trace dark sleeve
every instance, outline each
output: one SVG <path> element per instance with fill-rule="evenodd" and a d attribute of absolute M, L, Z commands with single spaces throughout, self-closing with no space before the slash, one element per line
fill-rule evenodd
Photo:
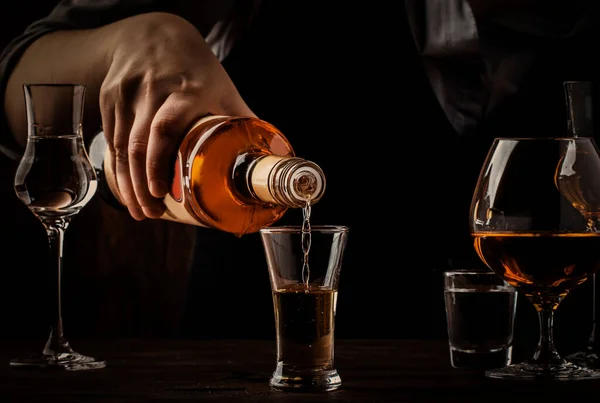
<path fill-rule="evenodd" d="M 480 79 L 482 73 L 483 65 L 479 52 L 476 22 L 466 0 L 405 0 L 408 22 L 419 54 L 432 88 L 449 121 L 456 132 L 462 133 L 477 124 L 480 117 L 484 94 Z"/>
<path fill-rule="evenodd" d="M 495 136 L 506 135 L 524 135 L 549 129 L 562 130 L 564 104 L 561 81 L 589 79 L 597 77 L 597 63 L 591 50 L 598 35 L 598 2 L 594 0 L 558 0 L 551 2 L 532 2 L 537 5 L 527 10 L 483 17 L 473 13 L 468 0 L 405 0 L 407 12 L 414 40 L 433 89 L 450 122 L 459 134 L 478 132 L 485 123 L 486 132 Z"/>
<path fill-rule="evenodd" d="M 0 55 L 0 96 L 1 100 L 0 127 L 0 152 L 14 159 L 19 158 L 22 151 L 20 147 L 9 133 L 9 129 L 4 112 L 4 96 L 8 79 L 13 69 L 23 53 L 32 42 L 44 35 L 54 31 L 66 29 L 85 29 L 98 27 L 134 15 L 154 11 L 172 11 L 165 5 L 170 2 L 162 0 L 63 0 L 58 3 L 47 16 L 30 24 L 23 33 L 10 41 Z"/>
<path fill-rule="evenodd" d="M 524 12 L 509 14 L 495 18 L 477 20 L 480 52 L 485 65 L 484 86 L 486 97 L 483 112 L 485 118 L 505 133 L 541 135 L 543 131 L 549 136 L 560 136 L 566 133 L 566 107 L 563 85 L 565 81 L 578 80 L 595 81 L 599 78 L 597 47 L 599 20 L 597 0 L 557 0 L 549 2 L 535 1 L 533 7 Z M 518 121 L 520 133 L 510 129 L 508 125 L 516 126 Z"/>

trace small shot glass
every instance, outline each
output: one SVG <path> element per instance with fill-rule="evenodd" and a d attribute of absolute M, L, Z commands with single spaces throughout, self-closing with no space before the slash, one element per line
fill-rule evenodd
<path fill-rule="evenodd" d="M 495 273 L 483 271 L 449 271 L 444 273 L 444 283 L 445 305 L 451 365 L 455 368 L 468 369 L 488 369 L 504 367 L 511 364 L 512 358 L 514 327 L 514 320 L 516 312 L 517 296 L 517 290 Z"/>
<path fill-rule="evenodd" d="M 277 390 L 317 392 L 328 392 L 340 388 L 342 382 L 334 363 L 334 336 L 336 309 L 340 272 L 349 228 L 344 226 L 322 225 L 312 227 L 309 232 L 294 226 L 264 228 L 260 230 L 266 256 L 271 283 L 276 326 L 276 336 L 277 358 L 276 367 L 270 380 L 270 386 Z"/>

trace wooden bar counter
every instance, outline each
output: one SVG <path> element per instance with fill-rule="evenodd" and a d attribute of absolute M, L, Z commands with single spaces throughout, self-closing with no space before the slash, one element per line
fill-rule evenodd
<path fill-rule="evenodd" d="M 267 383 L 275 364 L 275 340 L 171 340 L 107 339 L 94 341 L 71 340 L 72 347 L 83 353 L 106 359 L 109 365 L 104 369 L 74 372 L 13 369 L 8 366 L 9 359 L 17 355 L 33 352 L 42 347 L 38 341 L 20 341 L 4 340 L 0 346 L 0 361 L 5 363 L 0 371 L 0 402 L 49 402 L 64 403 L 109 402 L 113 403 L 194 401 L 201 402 L 387 402 L 567 402 L 596 401 L 600 393 L 600 381 L 593 380 L 549 383 L 533 382 L 515 382 L 487 379 L 482 372 L 453 369 L 449 364 L 447 342 L 440 340 L 338 340 L 336 346 L 336 366 L 342 378 L 343 386 L 339 391 L 324 393 L 305 393 L 273 391 Z"/>

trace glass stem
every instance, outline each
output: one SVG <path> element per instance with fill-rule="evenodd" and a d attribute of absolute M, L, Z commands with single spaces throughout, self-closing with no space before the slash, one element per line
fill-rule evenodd
<path fill-rule="evenodd" d="M 62 305 L 61 292 L 62 280 L 64 235 L 68 222 L 67 218 L 54 219 L 51 223 L 45 223 L 49 242 L 50 258 L 52 260 L 50 276 L 50 280 L 54 302 L 58 305 L 49 318 L 50 319 L 51 331 L 43 352 L 44 355 L 50 355 L 55 357 L 59 354 L 72 352 L 68 342 L 64 337 L 62 317 Z"/>
<path fill-rule="evenodd" d="M 592 353 L 595 349 L 596 319 L 596 274 L 593 274 L 592 277 L 592 328 L 590 336 L 587 343 L 587 350 Z"/>
<path fill-rule="evenodd" d="M 554 341 L 553 328 L 554 314 L 555 310 L 550 307 L 544 307 L 537 310 L 540 328 L 540 337 L 538 343 L 537 348 L 532 360 L 533 364 L 543 367 L 550 367 L 556 364 L 562 363 L 563 361 L 556 349 Z M 558 304 L 554 304 L 555 308 Z"/>

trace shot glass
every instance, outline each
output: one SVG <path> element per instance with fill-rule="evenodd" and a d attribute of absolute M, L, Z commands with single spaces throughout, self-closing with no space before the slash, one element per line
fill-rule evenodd
<path fill-rule="evenodd" d="M 500 368 L 511 364 L 512 358 L 514 327 L 517 299 L 517 291 L 494 272 L 474 271 L 447 271 L 445 275 L 444 282 L 445 304 L 451 364 L 454 368 L 471 369 L 484 369 Z"/>
<path fill-rule="evenodd" d="M 270 385 L 273 389 L 315 392 L 337 390 L 341 385 L 341 378 L 334 364 L 334 332 L 339 279 L 349 228 L 344 226 L 314 226 L 309 229 L 304 229 L 300 226 L 286 226 L 263 228 L 260 232 L 266 257 L 270 278 L 275 318 L 277 356 L 275 369 L 270 380 Z"/>

